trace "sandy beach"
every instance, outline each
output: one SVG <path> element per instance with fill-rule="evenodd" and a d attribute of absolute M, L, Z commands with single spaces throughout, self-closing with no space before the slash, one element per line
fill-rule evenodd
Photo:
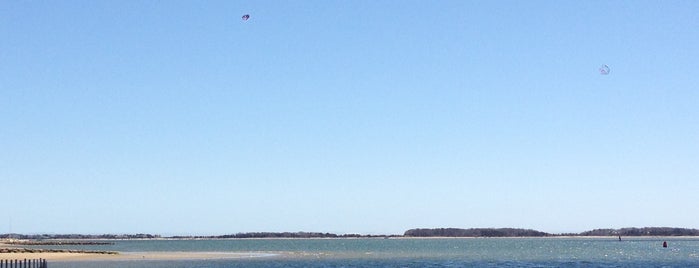
<path fill-rule="evenodd" d="M 49 261 L 87 261 L 110 260 L 174 260 L 225 259 L 252 258 L 273 256 L 277 254 L 269 253 L 257 253 L 235 252 L 131 252 L 115 254 L 72 253 L 58 252 L 47 252 L 43 253 L 0 253 L 0 260 L 5 259 L 45 259 Z"/>

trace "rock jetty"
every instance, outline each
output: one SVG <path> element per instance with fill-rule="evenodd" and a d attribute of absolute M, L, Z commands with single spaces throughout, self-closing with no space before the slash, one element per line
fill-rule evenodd
<path fill-rule="evenodd" d="M 112 245 L 115 243 L 111 242 L 107 242 L 85 241 L 23 241 L 19 240 L 21 241 L 16 241 L 6 242 L 3 244 L 16 245 L 26 245 L 30 246 L 45 245 L 60 245 L 58 246 L 67 245 Z"/>
<path fill-rule="evenodd" d="M 73 253 L 96 254 L 106 254 L 115 255 L 120 253 L 113 251 L 103 251 L 81 250 L 59 249 L 41 249 L 19 248 L 0 248 L 0 253 Z"/>

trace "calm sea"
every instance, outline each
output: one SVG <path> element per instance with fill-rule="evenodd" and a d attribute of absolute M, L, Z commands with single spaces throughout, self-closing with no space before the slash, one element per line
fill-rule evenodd
<path fill-rule="evenodd" d="M 114 245 L 92 246 L 64 246 L 63 248 L 128 252 L 180 252 L 184 251 L 207 252 L 240 252 L 261 253 L 257 256 L 237 259 L 158 261 L 153 260 L 137 261 L 104 261 L 52 262 L 48 267 L 98 267 L 102 268 L 121 267 L 187 267 L 366 267 L 699 267 L 699 238 L 627 238 L 620 241 L 615 238 L 459 238 L 440 239 L 260 239 L 218 240 L 171 240 L 113 241 Z M 668 241 L 669 248 L 662 248 L 662 241 Z"/>

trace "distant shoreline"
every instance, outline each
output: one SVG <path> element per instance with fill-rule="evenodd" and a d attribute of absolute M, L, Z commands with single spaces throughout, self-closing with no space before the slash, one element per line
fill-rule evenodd
<path fill-rule="evenodd" d="M 9 243 L 0 238 L 0 250 L 7 248 L 21 248 L 21 246 L 58 246 L 81 245 L 90 245 L 75 241 L 185 241 L 208 240 L 307 240 L 340 239 L 345 239 L 349 240 L 356 239 L 374 239 L 378 240 L 387 239 L 497 239 L 501 238 L 506 239 L 519 239 L 517 238 L 528 239 L 536 238 L 545 239 L 569 239 L 573 238 L 588 239 L 608 239 L 615 240 L 620 236 L 582 236 L 556 235 L 554 236 L 509 236 L 487 237 L 483 236 L 479 237 L 439 236 L 412 236 L 376 237 L 278 237 L 242 238 L 174 238 L 168 237 L 164 238 L 124 239 L 95 238 L 87 239 L 59 239 L 51 238 L 40 240 L 48 243 L 37 243 L 31 242 L 36 240 L 15 240 L 15 242 Z M 621 236 L 622 239 L 666 238 L 687 238 L 689 239 L 694 238 L 699 239 L 699 235 L 689 235 L 685 236 L 669 235 L 650 235 L 646 236 Z M 107 243 L 98 242 L 94 245 L 106 245 Z M 56 243 L 50 241 L 59 241 L 64 243 Z M 21 242 L 17 243 L 17 241 L 29 242 L 25 244 Z M 115 243 L 109 242 L 110 245 Z"/>
<path fill-rule="evenodd" d="M 81 245 L 87 245 L 81 241 L 104 241 L 106 242 L 97 242 L 93 245 L 103 245 L 112 244 L 116 243 L 107 241 L 186 241 L 209 240 L 317 240 L 346 239 L 350 240 L 355 239 L 373 239 L 377 240 L 388 239 L 414 240 L 431 239 L 596 239 L 617 240 L 619 236 L 578 236 L 561 235 L 557 236 L 542 236 L 538 237 L 532 236 L 513 236 L 491 237 L 460 237 L 438 236 L 427 236 L 419 237 L 405 236 L 385 238 L 377 237 L 325 237 L 295 238 L 278 238 L 274 237 L 262 238 L 163 238 L 141 239 L 110 239 L 106 238 L 84 239 L 46 239 L 40 240 L 48 243 L 37 243 L 33 240 L 16 240 L 12 243 L 0 238 L 0 257 L 4 251 L 15 249 L 40 250 L 35 248 L 24 248 L 21 246 L 58 246 Z M 699 239 L 699 235 L 691 236 L 621 236 L 622 239 L 632 240 L 655 239 Z M 112 253 L 108 251 L 82 252 L 60 252 L 62 250 L 43 249 L 47 251 L 57 251 L 54 253 L 74 253 L 97 254 L 103 254 Z M 55 243 L 59 241 L 63 243 Z"/>
<path fill-rule="evenodd" d="M 29 241 L 42 241 L 46 240 L 61 241 L 96 240 L 130 240 L 153 239 L 264 239 L 277 238 L 281 239 L 298 238 L 370 238 L 385 239 L 426 237 L 431 238 L 451 237 L 464 238 L 471 237 L 475 238 L 482 237 L 616 237 L 620 236 L 625 237 L 694 237 L 699 236 L 699 229 L 695 229 L 671 227 L 645 227 L 641 228 L 629 227 L 618 229 L 598 229 L 577 233 L 564 233 L 554 234 L 531 229 L 511 228 L 421 228 L 406 230 L 403 235 L 393 234 L 382 234 L 378 235 L 362 234 L 340 234 L 316 232 L 252 232 L 218 235 L 199 236 L 195 235 L 183 236 L 165 236 L 149 234 L 123 234 L 119 235 L 111 234 L 94 235 L 76 234 L 37 234 L 33 235 L 15 234 L 8 234 L 0 235 L 0 242 L 24 240 Z"/>

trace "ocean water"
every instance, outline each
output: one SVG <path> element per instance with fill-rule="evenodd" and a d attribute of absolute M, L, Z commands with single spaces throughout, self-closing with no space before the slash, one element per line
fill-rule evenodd
<path fill-rule="evenodd" d="M 699 267 L 699 238 L 669 238 L 627 238 L 620 241 L 615 238 L 462 238 L 424 239 L 243 239 L 221 240 L 139 240 L 113 241 L 114 245 L 84 246 L 62 246 L 72 249 L 120 251 L 130 255 L 139 252 L 238 252 L 255 253 L 249 257 L 234 259 L 161 261 L 157 260 L 49 262 L 49 267 L 99 267 L 103 268 L 122 267 L 180 267 L 184 268 L 197 267 L 383 267 Z M 662 248 L 662 241 L 668 241 L 669 248 Z"/>

